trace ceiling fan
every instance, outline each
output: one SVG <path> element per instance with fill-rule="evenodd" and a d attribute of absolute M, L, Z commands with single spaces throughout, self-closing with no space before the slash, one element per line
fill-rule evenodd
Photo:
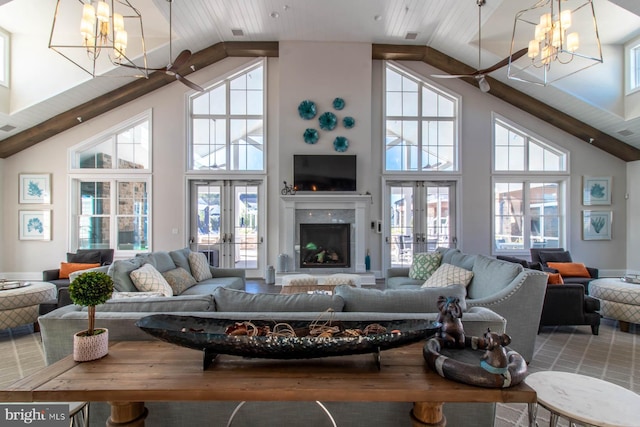
<path fill-rule="evenodd" d="M 481 31 L 481 7 L 486 4 L 486 0 L 475 0 L 478 7 L 478 70 L 472 73 L 451 75 L 452 74 L 438 75 L 432 75 L 432 77 L 439 78 L 459 78 L 472 77 L 477 80 L 480 90 L 485 93 L 490 90 L 490 86 L 486 78 L 488 74 L 505 66 L 509 63 L 510 59 L 514 61 L 526 54 L 528 49 L 524 48 L 516 52 L 510 57 L 508 57 L 485 69 L 480 69 L 481 65 L 482 40 Z"/>
<path fill-rule="evenodd" d="M 163 72 L 168 75 L 173 76 L 179 81 L 194 90 L 201 92 L 205 90 L 200 86 L 190 81 L 178 73 L 178 70 L 188 62 L 192 55 L 191 50 L 182 50 L 172 63 L 171 61 L 166 67 L 158 68 L 150 68 L 134 67 L 128 64 L 119 64 L 122 66 L 133 68 L 141 68 L 148 71 L 159 72 Z M 173 58 L 172 41 L 172 6 L 173 0 L 166 0 L 169 4 L 169 59 Z"/>

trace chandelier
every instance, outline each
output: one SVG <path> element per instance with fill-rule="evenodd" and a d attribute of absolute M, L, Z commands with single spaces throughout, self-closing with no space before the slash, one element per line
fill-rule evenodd
<path fill-rule="evenodd" d="M 592 0 L 540 0 L 535 5 L 516 14 L 511 43 L 511 52 L 508 68 L 508 78 L 542 85 L 546 85 L 603 62 L 600 39 Z M 514 53 L 524 46 L 527 46 L 527 54 L 520 58 L 514 57 Z"/>
<path fill-rule="evenodd" d="M 148 78 L 147 61 L 141 13 L 127 0 L 94 1 L 86 0 L 69 1 L 57 0 L 56 8 L 49 43 L 49 47 L 94 77 L 101 75 Z M 143 65 L 137 66 L 129 57 L 141 57 Z M 138 42 L 132 47 L 130 39 Z M 131 38 L 128 30 L 132 30 L 134 34 Z M 127 67 L 117 67 L 123 64 Z"/>

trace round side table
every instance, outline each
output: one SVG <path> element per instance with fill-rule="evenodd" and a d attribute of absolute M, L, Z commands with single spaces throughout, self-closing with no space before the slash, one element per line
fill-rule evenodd
<path fill-rule="evenodd" d="M 544 371 L 531 374 L 525 379 L 525 383 L 536 391 L 538 404 L 551 412 L 550 426 L 556 426 L 559 416 L 568 419 L 571 425 L 575 423 L 604 427 L 638 427 L 640 420 L 640 395 L 622 387 L 606 381 L 583 375 L 554 371 Z M 531 424 L 536 415 L 535 410 L 529 413 Z"/>

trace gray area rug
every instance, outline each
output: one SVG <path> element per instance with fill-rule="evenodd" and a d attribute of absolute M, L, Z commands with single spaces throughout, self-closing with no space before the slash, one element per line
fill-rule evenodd
<path fill-rule="evenodd" d="M 591 334 L 589 326 L 567 327 L 547 327 L 538 335 L 534 356 L 529 368 L 530 373 L 548 370 L 583 374 L 612 382 L 640 394 L 640 325 L 631 324 L 629 333 L 620 332 L 617 328 L 617 322 L 607 319 L 603 319 L 598 337 Z M 0 331 L 0 356 L 3 362 L 0 366 L 0 386 L 6 386 L 25 376 L 29 375 L 44 366 L 44 355 L 39 333 L 34 333 L 31 324 L 19 327 Z M 527 407 L 523 404 L 498 404 L 495 427 L 528 427 Z M 548 425 L 550 413 L 539 407 L 538 414 L 539 425 Z M 568 426 L 567 422 L 561 419 L 558 426 Z"/>

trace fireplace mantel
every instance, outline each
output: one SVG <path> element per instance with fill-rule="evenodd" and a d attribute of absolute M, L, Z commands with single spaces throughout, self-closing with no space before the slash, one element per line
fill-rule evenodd
<path fill-rule="evenodd" d="M 372 200 L 370 195 L 348 194 L 318 194 L 312 193 L 281 196 L 281 202 L 283 210 L 284 239 L 281 243 L 280 252 L 288 255 L 290 260 L 295 260 L 298 255 L 295 249 L 296 224 L 295 215 L 297 209 L 320 209 L 324 210 L 339 209 L 351 209 L 355 211 L 355 222 L 352 226 L 355 230 L 355 238 L 352 244 L 354 251 L 354 257 L 350 271 L 359 273 L 366 271 L 364 260 L 366 253 L 366 237 L 368 210 Z"/>

